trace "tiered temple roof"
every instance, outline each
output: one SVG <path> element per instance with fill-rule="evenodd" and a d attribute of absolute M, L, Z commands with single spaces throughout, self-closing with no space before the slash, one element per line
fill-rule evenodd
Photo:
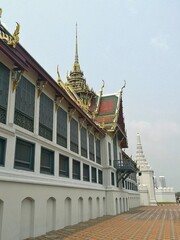
<path fill-rule="evenodd" d="M 123 106 L 122 97 L 123 89 L 125 85 L 121 88 L 117 94 L 103 95 L 104 81 L 99 93 L 97 94 L 87 85 L 86 80 L 82 71 L 81 70 L 79 62 L 78 53 L 77 29 L 77 25 L 76 24 L 76 36 L 75 55 L 75 59 L 72 70 L 67 78 L 67 82 L 65 84 L 65 88 L 69 89 L 66 91 L 71 91 L 74 98 L 86 113 L 92 116 L 91 117 L 99 126 L 105 130 L 112 136 L 117 134 L 120 144 L 122 148 L 128 148 L 127 139 L 125 128 L 125 124 L 123 114 Z"/>

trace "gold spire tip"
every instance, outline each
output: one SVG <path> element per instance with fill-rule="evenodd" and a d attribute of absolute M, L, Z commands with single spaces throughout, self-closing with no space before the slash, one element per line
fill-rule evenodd
<path fill-rule="evenodd" d="M 119 92 L 122 93 L 123 93 L 123 90 L 126 86 L 126 80 L 124 80 L 124 85 L 122 87 Z"/>
<path fill-rule="evenodd" d="M 60 81 L 61 80 L 59 70 L 59 65 L 57 65 L 57 69 L 58 81 Z"/>
<path fill-rule="evenodd" d="M 75 54 L 75 63 L 78 63 L 78 42 L 77 29 L 77 21 L 76 23 L 76 41 Z"/>

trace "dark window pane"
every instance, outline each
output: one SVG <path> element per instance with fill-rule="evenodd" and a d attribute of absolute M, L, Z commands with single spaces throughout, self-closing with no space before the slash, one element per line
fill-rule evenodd
<path fill-rule="evenodd" d="M 89 156 L 90 160 L 94 161 L 94 137 L 91 133 L 89 136 Z"/>
<path fill-rule="evenodd" d="M 39 135 L 49 140 L 52 140 L 52 136 L 53 122 L 53 101 L 43 93 L 42 93 L 40 97 L 40 107 L 39 124 Z"/>
<path fill-rule="evenodd" d="M 17 139 L 16 142 L 15 160 L 14 167 L 18 169 L 27 170 L 33 171 L 34 169 L 34 153 L 35 145 L 32 143 L 25 141 L 21 139 Z"/>
<path fill-rule="evenodd" d="M 115 185 L 114 178 L 114 174 L 115 173 L 111 172 L 111 185 Z"/>
<path fill-rule="evenodd" d="M 65 177 L 69 177 L 69 158 L 66 156 L 60 154 L 59 157 L 59 176 Z"/>
<path fill-rule="evenodd" d="M 114 160 L 117 160 L 117 144 L 116 135 L 113 140 L 113 148 L 114 156 Z"/>
<path fill-rule="evenodd" d="M 0 138 L 0 166 L 4 166 L 5 161 L 5 157 L 6 145 L 6 140 L 2 138 Z"/>
<path fill-rule="evenodd" d="M 70 123 L 70 147 L 71 151 L 76 152 L 74 153 L 78 153 L 78 122 L 76 120 L 72 119 Z"/>
<path fill-rule="evenodd" d="M 100 141 L 98 138 L 96 141 L 96 162 L 99 164 L 101 164 L 101 152 L 100 145 Z"/>
<path fill-rule="evenodd" d="M 96 183 L 97 181 L 97 177 L 96 168 L 92 167 L 91 170 L 91 174 L 92 182 Z"/>
<path fill-rule="evenodd" d="M 58 108 L 57 117 L 57 144 L 58 144 L 66 148 L 67 148 L 67 113 L 60 107 Z"/>
<path fill-rule="evenodd" d="M 54 175 L 54 152 L 50 151 L 50 150 L 43 148 L 41 148 L 41 157 L 40 172 L 46 174 Z"/>
<path fill-rule="evenodd" d="M 9 82 L 9 77 L 10 71 L 6 66 L 1 63 L 0 64 L 0 122 L 5 124 L 6 122 L 7 107 L 8 99 Z"/>
<path fill-rule="evenodd" d="M 87 157 L 87 131 L 83 126 L 81 129 L 81 155 L 85 157 Z"/>
<path fill-rule="evenodd" d="M 98 182 L 99 184 L 103 184 L 103 182 L 102 171 L 98 169 Z"/>
<path fill-rule="evenodd" d="M 109 160 L 109 165 L 111 166 L 112 165 L 111 152 L 111 145 L 108 141 L 108 146 Z"/>
<path fill-rule="evenodd" d="M 20 81 L 16 90 L 15 108 L 14 123 L 28 130 L 33 132 L 34 126 L 34 114 L 35 94 L 35 86 L 29 81 L 24 77 L 22 77 Z"/>
<path fill-rule="evenodd" d="M 89 165 L 83 164 L 83 180 L 85 181 L 89 181 Z"/>
<path fill-rule="evenodd" d="M 79 161 L 73 160 L 73 179 L 77 179 L 80 180 L 80 162 Z"/>

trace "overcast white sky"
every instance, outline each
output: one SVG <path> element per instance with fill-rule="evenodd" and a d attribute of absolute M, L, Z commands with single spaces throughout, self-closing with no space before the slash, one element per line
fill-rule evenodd
<path fill-rule="evenodd" d="M 46 70 L 56 80 L 56 67 L 59 63 L 61 78 L 66 82 L 66 72 L 71 70 L 74 61 L 75 45 L 75 24 L 78 23 L 79 61 L 89 86 L 96 91 L 100 90 L 102 78 L 105 82 L 105 93 L 115 93 L 122 87 L 124 78 L 127 83 L 123 96 L 124 112 L 129 145 L 128 154 L 134 157 L 136 152 L 136 135 L 139 131 L 145 156 L 157 176 L 164 175 L 168 186 L 174 187 L 176 191 L 180 191 L 180 79 L 180 0 L 171 1 L 165 0 L 62 0 L 20 0 L 16 1 L 8 0 L 0 0 L 0 6 L 3 10 L 2 19 L 9 31 L 13 33 L 16 21 L 21 24 L 20 35 L 20 42 L 26 49 Z"/>

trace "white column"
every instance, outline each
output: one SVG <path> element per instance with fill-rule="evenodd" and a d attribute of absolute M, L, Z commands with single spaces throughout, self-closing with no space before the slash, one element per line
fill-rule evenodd
<path fill-rule="evenodd" d="M 53 114 L 53 141 L 56 145 L 57 141 L 57 111 L 55 109 L 55 103 L 53 106 L 53 111 L 54 109 Z"/>
<path fill-rule="evenodd" d="M 34 167 L 34 171 L 37 175 L 40 174 L 40 169 L 41 155 L 41 145 L 40 144 L 36 142 L 35 148 L 35 152 Z"/>
<path fill-rule="evenodd" d="M 54 154 L 54 176 L 59 177 L 59 152 L 55 151 Z"/>
<path fill-rule="evenodd" d="M 14 116 L 15 104 L 15 100 L 16 90 L 13 91 L 15 92 L 12 91 L 13 83 L 11 77 L 11 70 L 10 73 L 9 84 L 8 99 L 7 114 L 7 124 L 13 124 L 14 122 Z"/>
<path fill-rule="evenodd" d="M 80 161 L 80 178 L 82 182 L 83 180 L 83 162 Z"/>
<path fill-rule="evenodd" d="M 69 115 L 67 112 L 67 149 L 70 150 L 70 124 Z"/>
<path fill-rule="evenodd" d="M 40 95 L 38 98 L 38 91 L 36 87 L 35 89 L 35 107 L 34 112 L 35 110 L 34 115 L 34 133 L 38 135 L 39 133 L 39 117 L 40 103 Z"/>
<path fill-rule="evenodd" d="M 78 123 L 78 154 L 81 155 L 81 128 L 79 122 Z"/>
<path fill-rule="evenodd" d="M 71 157 L 69 157 L 69 178 L 72 179 L 73 163 L 73 161 Z"/>

